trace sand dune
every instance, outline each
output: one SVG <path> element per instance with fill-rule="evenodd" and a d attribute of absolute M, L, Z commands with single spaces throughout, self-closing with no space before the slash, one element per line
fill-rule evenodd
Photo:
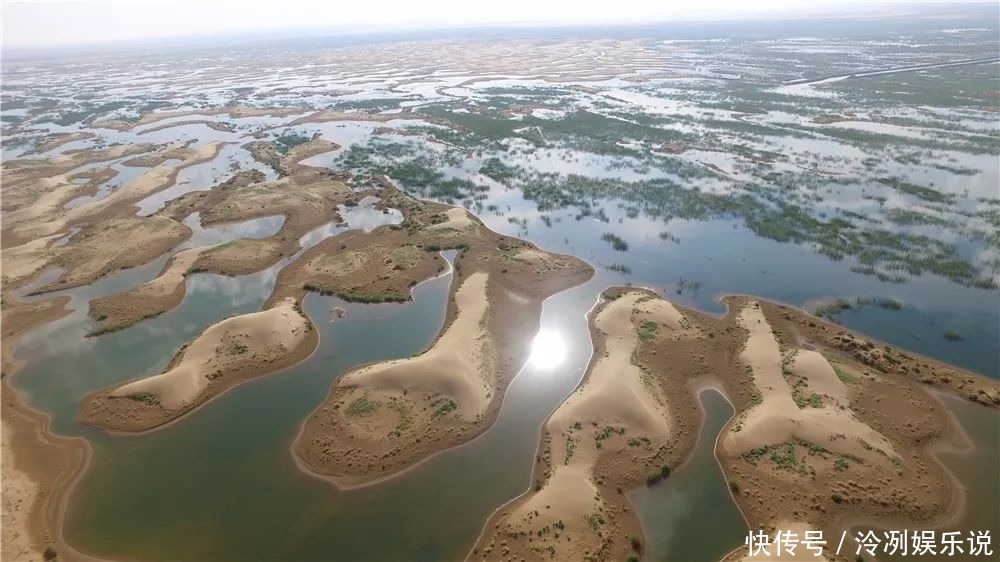
<path fill-rule="evenodd" d="M 288 354 L 304 341 L 309 322 L 294 310 L 294 301 L 287 300 L 278 306 L 265 311 L 229 318 L 208 328 L 184 350 L 181 359 L 172 368 L 161 374 L 122 385 L 112 392 L 112 396 L 123 397 L 135 394 L 150 393 L 155 395 L 164 408 L 174 409 L 192 404 L 214 379 L 254 365 L 261 361 L 271 362 Z"/>
<path fill-rule="evenodd" d="M 182 415 L 197 405 L 248 378 L 273 372 L 302 360 L 314 349 L 317 339 L 309 320 L 300 312 L 294 299 L 285 299 L 273 307 L 263 311 L 229 318 L 207 328 L 189 345 L 176 355 L 165 372 L 99 391 L 84 398 L 79 418 L 82 422 L 118 431 L 140 431 L 155 427 Z"/>
<path fill-rule="evenodd" d="M 447 211 L 448 220 L 441 223 L 435 224 L 427 227 L 427 230 L 433 231 L 436 230 L 455 230 L 460 231 L 465 229 L 474 224 L 466 210 L 460 207 L 454 207 Z"/>
<path fill-rule="evenodd" d="M 583 384 L 561 404 L 545 424 L 545 434 L 551 440 L 549 448 L 553 468 L 544 483 L 507 513 L 499 523 L 498 529 L 503 537 L 535 536 L 530 549 L 552 549 L 560 560 L 582 560 L 595 555 L 615 531 L 601 526 L 611 523 L 609 503 L 595 481 L 595 468 L 602 456 L 618 457 L 634 446 L 636 438 L 646 440 L 648 451 L 656 451 L 670 440 L 671 425 L 664 399 L 647 374 L 632 362 L 640 339 L 637 328 L 649 321 L 670 328 L 681 326 L 683 316 L 668 302 L 653 298 L 645 292 L 632 291 L 623 294 L 603 307 L 594 320 L 597 330 L 604 335 L 604 353 L 595 358 Z M 495 541 L 484 547 L 483 553 L 488 559 L 496 546 Z M 642 464 L 627 460 L 629 471 L 643 470 Z M 544 530 L 558 529 L 558 533 L 549 533 Z"/>
<path fill-rule="evenodd" d="M 488 304 L 486 293 L 488 274 L 477 272 L 468 277 L 458 289 L 455 296 L 458 312 L 454 321 L 427 352 L 413 358 L 379 363 L 351 372 L 340 379 L 337 385 L 346 388 L 354 387 L 361 392 L 420 393 L 431 392 L 440 393 L 454 400 L 457 405 L 457 413 L 465 419 L 474 419 L 485 410 L 489 403 L 491 384 L 491 372 L 494 361 L 492 343 L 484 325 Z"/>
<path fill-rule="evenodd" d="M 151 297 L 161 297 L 173 293 L 177 287 L 184 283 L 186 274 L 202 252 L 215 246 L 211 245 L 187 249 L 179 252 L 172 256 L 164 271 L 157 277 L 140 286 L 136 291 L 139 295 Z"/>
<path fill-rule="evenodd" d="M 35 274 L 48 265 L 49 261 L 49 254 L 46 250 L 52 242 L 61 237 L 58 233 L 37 239 L 17 246 L 4 249 L 0 253 L 0 260 L 2 260 L 2 277 L 5 285 L 16 285 Z"/>
<path fill-rule="evenodd" d="M 888 440 L 854 416 L 846 403 L 847 391 L 829 364 L 821 354 L 812 351 L 795 349 L 790 360 L 786 352 L 783 366 L 783 354 L 767 320 L 755 301 L 741 311 L 738 323 L 750 333 L 739 358 L 752 369 L 753 380 L 761 396 L 761 402 L 742 415 L 740 431 L 728 431 L 721 445 L 731 454 L 741 454 L 754 448 L 777 445 L 797 440 L 878 462 L 886 462 L 897 455 Z M 806 377 L 807 385 L 800 393 L 816 394 L 822 402 L 822 407 L 799 407 L 793 397 L 793 391 L 783 374 L 784 367 L 792 378 Z M 876 450 L 864 447 L 865 442 Z"/>

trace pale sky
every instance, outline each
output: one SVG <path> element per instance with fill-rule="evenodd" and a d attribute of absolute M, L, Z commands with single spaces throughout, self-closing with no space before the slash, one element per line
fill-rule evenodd
<path fill-rule="evenodd" d="M 519 24 L 644 23 L 697 19 L 739 19 L 749 17 L 790 17 L 830 12 L 838 6 L 859 11 L 867 7 L 863 0 L 608 0 L 355 0 L 347 2 L 332 0 L 175 0 L 171 2 L 138 0 L 94 1 L 0 0 L 2 4 L 2 40 L 5 47 L 30 46 L 49 46 L 185 36 L 284 30 L 298 28 L 320 28 L 334 32 L 424 27 L 515 23 Z"/>

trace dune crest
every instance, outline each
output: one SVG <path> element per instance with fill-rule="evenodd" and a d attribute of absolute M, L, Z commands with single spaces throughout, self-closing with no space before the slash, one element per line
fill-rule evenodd
<path fill-rule="evenodd" d="M 753 301 L 740 312 L 737 323 L 750 333 L 739 357 L 748 366 L 748 373 L 760 394 L 760 403 L 747 410 L 737 422 L 738 429 L 727 433 L 721 444 L 728 453 L 741 454 L 763 447 L 772 447 L 791 442 L 800 442 L 874 462 L 888 462 L 897 457 L 892 445 L 885 437 L 856 418 L 848 407 L 846 388 L 824 357 L 815 351 L 795 348 L 783 351 L 758 303 Z M 789 385 L 786 376 L 796 381 L 794 387 Z"/>
<path fill-rule="evenodd" d="M 316 338 L 312 325 L 300 310 L 294 299 L 285 299 L 273 307 L 263 311 L 228 318 L 209 327 L 176 355 L 163 373 L 104 389 L 84 398 L 79 419 L 85 423 L 116 431 L 140 431 L 153 428 L 180 416 L 245 379 L 269 373 L 296 363 L 309 354 L 315 346 Z"/>
<path fill-rule="evenodd" d="M 487 526 L 471 557 L 491 559 L 542 553 L 544 559 L 576 560 L 593 559 L 618 559 L 634 549 L 628 534 L 635 526 L 620 493 L 608 490 L 629 480 L 631 486 L 655 471 L 657 481 L 670 472 L 660 464 L 666 451 L 675 444 L 685 422 L 673 411 L 657 379 L 662 374 L 650 371 L 636 359 L 642 344 L 655 340 L 685 342 L 699 333 L 673 305 L 642 290 L 625 291 L 601 305 L 591 321 L 599 342 L 584 380 L 549 418 L 544 427 L 542 463 L 536 466 L 535 488 L 499 511 Z M 682 354 L 671 359 L 684 362 Z"/>
<path fill-rule="evenodd" d="M 397 393 L 406 390 L 406 394 L 439 393 L 446 396 L 457 404 L 455 412 L 466 419 L 474 419 L 481 414 L 488 404 L 491 385 L 485 382 L 491 378 L 496 359 L 492 343 L 484 325 L 488 305 L 486 293 L 488 273 L 478 271 L 465 280 L 456 292 L 455 299 L 458 311 L 454 321 L 427 352 L 413 358 L 389 361 L 361 368 L 344 375 L 339 382 L 340 387 L 378 394 L 382 392 Z"/>

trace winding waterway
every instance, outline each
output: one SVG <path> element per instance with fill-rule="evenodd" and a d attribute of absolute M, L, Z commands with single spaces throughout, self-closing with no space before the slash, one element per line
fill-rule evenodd
<path fill-rule="evenodd" d="M 481 215 L 491 229 L 525 238 L 549 250 L 576 254 L 599 270 L 589 283 L 551 297 L 544 303 L 540 324 L 548 345 L 564 347 L 562 363 L 529 362 L 510 385 L 496 425 L 477 440 L 438 455 L 384 484 L 345 492 L 299 471 L 288 448 L 302 421 L 318 405 L 337 376 L 359 363 L 413 355 L 432 341 L 443 323 L 450 276 L 443 276 L 416 286 L 411 303 L 362 305 L 310 294 L 303 306 L 320 333 L 319 347 L 307 361 L 283 372 L 248 382 L 165 428 L 137 437 L 113 437 L 73 423 L 81 395 L 130 378 L 159 372 L 177 349 L 219 318 L 258 310 L 273 286 L 275 275 L 291 258 L 259 273 L 233 278 L 203 273 L 188 277 L 186 299 L 178 308 L 128 329 L 88 339 L 87 301 L 141 284 L 159 273 L 168 256 L 69 292 L 73 314 L 26 337 L 16 352 L 28 365 L 11 381 L 32 405 L 52 415 L 54 432 L 86 437 L 95 447 L 91 467 L 70 499 L 65 528 L 67 540 L 83 552 L 123 559 L 162 560 L 293 560 L 316 559 L 435 560 L 463 558 L 492 510 L 527 489 L 541 424 L 577 384 L 593 352 L 585 316 L 606 286 L 631 282 L 656 287 L 683 303 L 719 312 L 718 295 L 729 292 L 753 293 L 796 304 L 824 295 L 886 293 L 907 303 L 902 312 L 863 308 L 844 315 L 842 322 L 889 342 L 996 376 L 997 311 L 980 309 L 977 301 L 992 294 L 928 276 L 891 289 L 807 249 L 756 237 L 736 223 L 674 220 L 669 227 L 684 243 L 666 247 L 655 239 L 664 225 L 610 206 L 605 223 L 574 219 L 571 211 L 549 213 L 556 226 L 542 226 L 534 204 L 516 192 L 494 186 L 487 198 L 509 212 Z M 706 419 L 694 456 L 662 485 L 631 494 L 644 525 L 651 559 L 713 560 L 742 542 L 742 525 L 712 454 L 715 438 L 731 411 L 719 394 L 701 394 Z M 982 455 L 971 470 L 967 455 L 949 465 L 970 491 L 971 518 L 996 526 L 996 510 L 982 503 L 997 491 L 988 471 L 997 469 L 996 432 L 987 430 L 996 413 L 963 403 L 969 414 L 959 416 Z M 403 219 L 398 213 L 383 214 L 367 199 L 356 207 L 340 209 L 345 225 L 326 224 L 301 238 L 304 247 L 351 228 L 368 229 Z M 278 216 L 206 230 L 194 215 L 185 222 L 196 231 L 189 245 L 216 243 L 242 236 L 267 237 L 282 226 Z M 144 213 L 155 211 L 170 197 L 208 186 L 226 156 L 192 171 L 191 181 L 142 205 Z M 374 126 L 324 125 L 324 135 L 346 146 Z M 626 258 L 596 238 L 604 230 L 616 230 L 632 247 Z M 955 325 L 968 339 L 962 342 L 945 341 L 939 334 Z M 626 260 L 633 271 L 625 275 L 603 267 Z M 715 528 L 711 541 L 686 539 Z M 348 310 L 347 316 L 330 322 L 338 305 Z M 332 155 L 319 155 L 314 163 L 330 162 Z M 698 279 L 694 288 L 679 281 Z"/>

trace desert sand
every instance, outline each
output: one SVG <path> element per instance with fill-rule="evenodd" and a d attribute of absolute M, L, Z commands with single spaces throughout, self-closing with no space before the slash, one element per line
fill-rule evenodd
<path fill-rule="evenodd" d="M 5 560 L 14 560 L 37 561 L 42 560 L 43 546 L 32 542 L 31 538 L 27 535 L 29 512 L 38 499 L 39 493 L 38 485 L 25 474 L 14 467 L 14 454 L 10 447 L 11 431 L 5 424 L 2 429 L 2 440 L 0 444 L 2 451 L 2 526 L 3 530 L 2 549 Z"/>
<path fill-rule="evenodd" d="M 271 299 L 288 297 L 299 298 L 306 291 L 334 294 L 348 301 L 377 302 L 408 300 L 411 287 L 444 269 L 438 251 L 449 247 L 459 250 L 445 326 L 437 341 L 416 360 L 392 362 L 348 373 L 334 383 L 324 403 L 306 420 L 292 447 L 304 471 L 326 479 L 343 488 L 367 485 L 396 475 L 437 453 L 475 438 L 494 423 L 507 386 L 527 358 L 531 337 L 537 329 L 542 301 L 550 295 L 587 280 L 593 269 L 575 258 L 542 251 L 522 241 L 490 231 L 464 209 L 413 199 L 383 178 L 377 180 L 380 205 L 400 210 L 405 218 L 400 225 L 381 226 L 369 232 L 353 231 L 328 239 L 303 254 L 280 273 Z M 426 365 L 438 367 L 447 360 L 450 374 L 435 378 Z M 474 307 L 471 315 L 460 312 L 476 301 L 486 312 Z M 531 261 L 515 258 L 522 251 L 534 256 Z M 457 356 L 445 349 L 463 347 Z M 450 222 L 459 228 L 439 228 Z"/>
<path fill-rule="evenodd" d="M 473 224 L 465 210 L 461 208 L 454 208 L 447 211 L 447 220 L 443 222 L 430 226 L 428 230 L 454 230 L 461 231 Z"/>
<path fill-rule="evenodd" d="M 830 365 L 817 351 L 797 350 L 783 354 L 758 303 L 752 302 L 739 313 L 738 324 L 750 333 L 739 359 L 752 371 L 753 381 L 762 396 L 761 403 L 738 415 L 736 425 L 741 430 L 728 432 L 721 445 L 728 454 L 740 455 L 755 448 L 780 445 L 792 441 L 806 442 L 868 461 L 889 463 L 891 459 L 898 458 L 891 444 L 881 435 L 856 418 L 848 407 L 846 389 Z M 823 407 L 801 407 L 797 405 L 783 371 L 788 371 L 788 376 L 799 382 L 796 392 L 819 397 Z"/>
<path fill-rule="evenodd" d="M 214 245 L 185 249 L 174 254 L 157 277 L 133 289 L 124 292 L 96 298 L 89 302 L 89 315 L 100 323 L 100 328 L 91 334 L 105 333 L 125 328 L 143 319 L 153 317 L 174 308 L 181 303 L 186 293 L 186 278 L 198 258 L 206 251 L 215 246 Z"/>
<path fill-rule="evenodd" d="M 457 310 L 455 319 L 428 351 L 416 357 L 367 366 L 344 375 L 337 383 L 343 388 L 370 392 L 376 397 L 383 391 L 396 395 L 404 390 L 418 395 L 435 395 L 444 396 L 456 403 L 456 414 L 471 421 L 482 415 L 488 403 L 493 380 L 496 359 L 492 341 L 485 327 L 485 320 L 488 307 L 487 292 L 488 273 L 478 272 L 465 279 L 455 294 Z"/>
<path fill-rule="evenodd" d="M 647 290 L 610 289 L 590 317 L 595 351 L 582 383 L 545 422 L 530 490 L 493 513 L 469 555 L 469 560 L 621 559 L 642 554 L 642 531 L 621 492 L 645 483 L 650 486 L 671 473 L 662 467 L 679 467 L 692 449 L 698 421 L 692 386 L 709 383 L 718 386 L 731 400 L 737 413 L 721 433 L 715 451 L 731 491 L 750 528 L 773 534 L 775 530 L 822 530 L 828 537 L 863 516 L 923 526 L 952 517 L 964 504 L 949 475 L 932 455 L 941 444 L 953 442 L 960 431 L 939 404 L 921 386 L 924 381 L 938 381 L 938 370 L 955 369 L 881 345 L 900 375 L 874 371 L 843 351 L 871 350 L 866 339 L 789 307 L 748 297 L 726 297 L 729 312 L 722 318 L 677 306 Z M 968 397 L 991 403 L 998 390 L 997 382 L 966 372 L 960 374 Z M 750 560 L 744 548 L 733 551 L 726 560 Z M 920 364 L 921 379 L 910 376 Z"/>
<path fill-rule="evenodd" d="M 703 351 L 702 334 L 714 328 L 710 320 L 704 323 L 647 290 L 615 289 L 605 292 L 604 299 L 590 315 L 595 351 L 583 381 L 546 421 L 531 490 L 494 512 L 468 559 L 586 560 L 619 560 L 642 552 L 641 529 L 622 491 L 668 476 L 670 467 L 680 464 L 694 445 L 699 418 L 691 382 L 707 368 L 699 360 Z"/>
<path fill-rule="evenodd" d="M 310 354 L 317 344 L 316 333 L 294 300 L 287 299 L 266 310 L 229 318 L 209 327 L 177 354 L 163 373 L 99 391 L 84 398 L 79 418 L 82 422 L 113 431 L 143 431 L 159 426 L 184 414 L 213 397 L 250 378 L 270 373 L 297 363 Z"/>
<path fill-rule="evenodd" d="M 325 407 L 321 418 L 313 417 L 306 423 L 305 434 L 320 433 L 328 440 L 325 449 L 360 448 L 381 452 L 403 433 L 433 434 L 438 426 L 457 427 L 478 422 L 486 415 L 499 380 L 498 359 L 493 338 L 488 330 L 487 273 L 478 271 L 463 281 L 455 294 L 456 315 L 453 321 L 428 350 L 413 358 L 387 361 L 362 367 L 345 374 L 337 382 L 333 394 L 336 398 L 333 407 Z M 339 459 L 344 465 L 332 462 L 325 452 L 311 447 L 299 449 L 306 462 L 320 464 L 331 479 L 347 487 L 371 476 L 354 467 L 350 459 Z M 365 460 L 359 454 L 354 462 Z"/>
<path fill-rule="evenodd" d="M 981 403 L 994 403 L 999 386 L 995 381 L 874 342 L 794 308 L 747 297 L 728 297 L 730 315 L 747 334 L 737 356 L 751 385 L 740 389 L 738 413 L 722 433 L 716 451 L 734 497 L 751 528 L 768 532 L 806 527 L 836 536 L 854 520 L 890 520 L 908 528 L 926 528 L 956 516 L 964 507 L 963 493 L 935 455 L 939 449 L 953 449 L 965 439 L 945 408 L 922 387 L 940 381 L 966 397 Z M 746 548 L 734 551 L 726 560 L 743 559 Z"/>
<path fill-rule="evenodd" d="M 580 560 L 614 550 L 614 546 L 605 543 L 604 526 L 614 521 L 596 483 L 596 465 L 602 455 L 616 456 L 629 447 L 628 441 L 641 439 L 651 449 L 660 449 L 670 438 L 670 418 L 658 387 L 646 384 L 647 374 L 631 361 L 640 338 L 634 324 L 654 322 L 669 329 L 680 329 L 679 314 L 669 303 L 651 308 L 645 306 L 652 300 L 644 292 L 629 292 L 619 297 L 601 309 L 594 319 L 595 328 L 605 336 L 603 353 L 595 358 L 586 380 L 550 417 L 545 426 L 545 434 L 551 441 L 550 449 L 556 457 L 554 467 L 543 485 L 510 511 L 499 524 L 498 532 L 507 537 L 521 533 L 533 535 L 542 529 L 542 536 L 533 542 L 532 548 L 555 553 L 557 559 Z M 482 547 L 485 554 L 499 547 L 495 542 Z M 559 537 L 543 531 L 559 527 Z M 624 544 L 624 537 L 615 537 Z"/>
<path fill-rule="evenodd" d="M 2 383 L 2 457 L 3 469 L 2 519 L 3 533 L 2 551 L 4 560 L 47 560 L 46 555 L 57 554 L 59 560 L 85 561 L 90 562 L 96 560 L 74 550 L 62 537 L 62 501 L 89 463 L 90 447 L 82 438 L 69 438 L 51 435 L 48 417 L 26 406 L 6 380 Z"/>

